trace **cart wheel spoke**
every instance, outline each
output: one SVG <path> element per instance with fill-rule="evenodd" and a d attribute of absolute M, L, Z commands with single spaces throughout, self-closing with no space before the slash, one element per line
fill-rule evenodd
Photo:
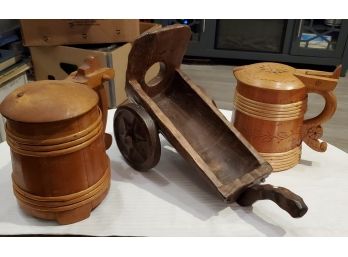
<path fill-rule="evenodd" d="M 118 132 L 120 136 L 124 136 L 126 133 L 126 127 L 124 119 L 120 119 L 118 126 Z"/>
<path fill-rule="evenodd" d="M 141 154 L 137 148 L 132 148 L 130 153 L 130 157 L 131 159 L 140 163 L 140 162 L 144 162 L 146 159 L 146 157 Z"/>

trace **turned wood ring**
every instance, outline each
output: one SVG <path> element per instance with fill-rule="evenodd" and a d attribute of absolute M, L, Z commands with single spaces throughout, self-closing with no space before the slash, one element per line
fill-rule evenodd
<path fill-rule="evenodd" d="M 151 169 L 159 162 L 161 150 L 160 141 L 157 128 L 155 123 L 147 112 L 141 106 L 134 103 L 129 103 L 118 107 L 114 117 L 114 133 L 118 147 L 121 153 L 129 165 L 135 169 L 141 171 L 145 171 Z"/>

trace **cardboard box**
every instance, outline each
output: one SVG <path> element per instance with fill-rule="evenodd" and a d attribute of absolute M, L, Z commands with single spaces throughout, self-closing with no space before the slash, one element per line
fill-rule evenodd
<path fill-rule="evenodd" d="M 108 93 L 109 108 L 113 108 L 123 102 L 127 98 L 125 93 L 126 71 L 128 63 L 128 57 L 131 47 L 131 43 L 128 43 L 121 46 L 113 45 L 97 50 L 80 48 L 68 46 L 44 47 L 30 47 L 36 80 L 59 79 L 65 79 L 72 71 L 76 70 L 78 66 L 82 64 L 86 57 L 90 56 L 94 56 L 99 60 L 102 65 L 115 69 L 115 79 L 109 82 L 109 87 L 106 88 Z M 158 24 L 146 23 L 140 23 L 140 32 L 147 32 L 162 27 Z M 149 77 L 154 77 L 159 72 L 159 65 L 149 69 Z"/>
<path fill-rule="evenodd" d="M 52 46 L 61 45 L 84 44 L 109 43 L 124 42 L 131 42 L 140 35 L 139 24 L 139 20 L 134 19 L 132 20 L 121 20 L 123 19 L 113 20 L 92 19 L 86 20 L 73 19 L 59 20 L 20 20 L 23 42 L 25 46 Z"/>

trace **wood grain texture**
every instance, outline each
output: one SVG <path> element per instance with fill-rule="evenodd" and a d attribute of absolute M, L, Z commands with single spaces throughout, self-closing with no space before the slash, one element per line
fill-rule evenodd
<path fill-rule="evenodd" d="M 330 119 L 334 113 L 337 105 L 336 98 L 333 92 L 338 81 L 337 75 L 341 69 L 339 66 L 331 75 L 327 73 L 302 70 L 297 71 L 295 68 L 285 65 L 276 63 L 258 63 L 236 68 L 233 72 L 237 80 L 237 85 L 235 95 L 235 119 L 232 121 L 234 125 L 263 156 L 268 161 L 273 165 L 274 171 L 279 171 L 291 168 L 299 162 L 300 158 L 298 155 L 292 155 L 284 154 L 290 152 L 294 149 L 299 149 L 303 141 L 314 150 L 321 152 L 326 150 L 327 143 L 319 140 L 323 133 L 320 125 Z M 315 117 L 304 121 L 304 115 L 307 108 L 307 98 L 309 93 L 316 93 L 321 95 L 325 100 L 325 105 L 321 113 Z M 270 155 L 264 153 L 274 153 L 276 154 Z M 277 153 L 284 153 L 282 156 Z"/>
<path fill-rule="evenodd" d="M 132 103 L 128 103 L 120 106 L 116 111 L 113 124 L 115 137 L 118 147 L 128 164 L 137 170 L 144 171 L 151 169 L 157 164 L 160 158 L 161 151 L 160 140 L 158 134 L 158 130 L 155 123 L 143 108 L 139 105 Z"/>
<path fill-rule="evenodd" d="M 266 199 L 274 201 L 277 205 L 288 212 L 292 217 L 297 218 L 303 217 L 308 210 L 308 206 L 304 203 L 303 199 L 289 190 L 285 188 L 281 187 L 276 188 L 271 185 L 258 185 L 253 187 L 252 187 L 245 191 L 242 195 L 237 201 L 240 205 L 245 206 L 250 206 L 255 202 L 259 200 L 266 200 Z"/>
<path fill-rule="evenodd" d="M 71 73 L 66 80 L 86 85 L 95 90 L 98 95 L 98 105 L 102 112 L 103 118 L 103 126 L 105 132 L 107 117 L 108 103 L 106 91 L 105 87 L 105 82 L 109 81 L 109 80 L 113 79 L 115 73 L 113 69 L 109 68 L 103 68 L 100 63 L 94 56 L 90 56 L 85 59 L 85 63 L 81 65 L 76 72 Z M 110 147 L 112 143 L 112 136 L 108 134 L 104 134 L 104 138 L 106 149 Z"/>
<path fill-rule="evenodd" d="M 248 188 L 263 181 L 272 171 L 271 167 L 246 140 L 237 129 L 230 125 L 217 108 L 213 101 L 187 76 L 179 68 L 190 37 L 190 32 L 187 26 L 179 25 L 173 25 L 147 34 L 137 39 L 134 43 L 129 56 L 126 91 L 130 100 L 142 106 L 156 123 L 160 131 L 184 158 L 191 163 L 218 193 L 227 201 L 236 201 L 242 193 L 248 190 Z M 153 81 L 145 82 L 146 70 L 156 62 L 162 62 L 160 73 Z M 115 130 L 116 136 L 120 136 L 119 131 Z M 299 208 L 293 205 L 288 208 Z"/>
<path fill-rule="evenodd" d="M 69 76 L 66 80 L 58 82 L 45 81 L 35 82 L 12 92 L 1 105 L 1 109 L 7 118 L 6 126 L 7 140 L 11 150 L 13 190 L 19 205 L 25 212 L 42 219 L 55 220 L 61 224 L 70 224 L 87 218 L 93 209 L 100 204 L 107 194 L 110 184 L 110 161 L 106 154 L 104 133 L 107 113 L 105 93 L 103 89 L 104 74 L 111 75 L 110 71 L 95 66 L 94 60 L 90 58 L 77 72 Z M 34 111 L 39 107 L 44 111 Z M 40 99 L 39 105 L 35 100 Z M 49 111 L 54 115 L 48 116 Z M 97 91 L 96 94 L 91 88 Z"/>
<path fill-rule="evenodd" d="M 230 71 L 235 68 L 234 66 L 220 65 L 193 65 L 184 64 L 180 67 L 186 73 L 201 87 L 205 90 L 210 97 L 216 102 L 218 107 L 229 110 L 233 110 L 233 97 L 237 81 Z M 323 140 L 347 152 L 348 152 L 348 119 L 346 118 L 348 111 L 348 76 L 344 77 L 340 77 L 337 86 L 335 90 L 337 99 L 338 106 L 334 116 L 322 126 L 325 131 L 322 137 Z M 308 100 L 309 104 L 305 115 L 306 119 L 315 116 L 320 113 L 324 106 L 324 102 L 321 96 L 316 94 L 308 94 Z M 332 72 L 329 72 L 328 76 L 332 76 Z"/>

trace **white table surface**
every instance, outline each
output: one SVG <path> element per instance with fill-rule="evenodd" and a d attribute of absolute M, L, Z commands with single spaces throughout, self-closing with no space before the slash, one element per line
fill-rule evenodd
<path fill-rule="evenodd" d="M 301 163 L 292 169 L 282 172 L 272 174 L 266 179 L 266 183 L 286 187 L 301 196 L 309 207 L 307 214 L 299 219 L 293 219 L 284 211 L 271 201 L 257 201 L 253 207 L 240 207 L 236 203 L 228 205 L 202 180 L 197 171 L 186 162 L 169 144 L 165 139 L 161 137 L 162 143 L 162 151 L 160 163 L 153 170 L 143 173 L 137 172 L 128 166 L 123 159 L 114 141 L 108 152 L 111 162 L 112 172 L 111 187 L 109 193 L 101 205 L 94 210 L 88 219 L 74 224 L 62 226 L 53 221 L 40 220 L 25 214 L 17 205 L 11 186 L 11 166 L 9 146 L 5 142 L 0 144 L 0 234 L 10 235 L 15 234 L 66 234 L 107 236 L 108 235 L 133 236 L 348 236 L 348 154 L 329 144 L 326 153 L 319 153 L 312 150 L 304 144 Z M 109 110 L 107 131 L 112 134 L 112 122 L 114 110 Z M 231 112 L 223 111 L 226 117 L 230 118 Z"/>

